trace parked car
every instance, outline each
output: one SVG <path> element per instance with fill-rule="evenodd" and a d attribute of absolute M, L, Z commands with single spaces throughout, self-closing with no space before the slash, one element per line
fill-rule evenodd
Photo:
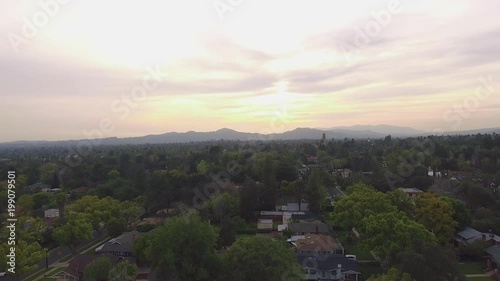
<path fill-rule="evenodd" d="M 346 255 L 346 257 L 347 259 L 357 261 L 357 256 L 355 255 Z"/>

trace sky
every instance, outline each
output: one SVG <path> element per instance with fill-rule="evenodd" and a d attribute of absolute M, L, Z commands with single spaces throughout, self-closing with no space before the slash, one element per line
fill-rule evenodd
<path fill-rule="evenodd" d="M 340 126 L 389 124 L 429 131 L 456 131 L 500 126 L 500 20 L 497 0 L 396 0 L 374 1 L 299 0 L 295 1 L 269 0 L 105 0 L 55 0 L 21 1 L 7 0 L 0 4 L 0 141 L 82 139 L 92 137 L 127 137 L 170 132 L 205 131 L 229 128 L 244 132 L 277 133 L 301 127 L 328 128 Z"/>

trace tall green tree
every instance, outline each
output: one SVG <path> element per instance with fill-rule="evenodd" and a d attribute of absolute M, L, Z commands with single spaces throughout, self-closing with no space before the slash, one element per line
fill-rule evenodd
<path fill-rule="evenodd" d="M 366 249 L 370 249 L 382 258 L 390 262 L 395 258 L 397 254 L 403 250 L 410 249 L 413 245 L 412 241 L 415 239 L 420 239 L 424 241 L 436 242 L 436 237 L 431 233 L 421 224 L 407 217 L 407 215 L 401 212 L 388 212 L 368 216 L 362 220 L 362 226 L 359 230 L 361 236 L 361 240 Z"/>
<path fill-rule="evenodd" d="M 455 250 L 450 247 L 441 245 L 416 238 L 414 239 L 412 247 L 405 250 L 398 254 L 397 260 L 401 271 L 409 273 L 416 281 L 464 281 L 464 276 L 458 271 L 458 263 Z"/>
<path fill-rule="evenodd" d="M 463 228 L 470 225 L 472 222 L 472 215 L 470 210 L 467 206 L 462 200 L 454 198 L 448 197 L 441 197 L 440 199 L 444 200 L 450 204 L 454 211 L 453 218 L 457 223 L 457 228 Z"/>
<path fill-rule="evenodd" d="M 354 227 L 357 229 L 361 227 L 363 218 L 376 214 L 396 212 L 397 208 L 390 201 L 385 194 L 377 191 L 369 186 L 362 184 L 356 184 L 356 185 L 349 187 L 347 191 L 348 194 L 336 202 L 334 211 L 331 215 L 335 224 L 345 229 L 350 229 Z"/>
<path fill-rule="evenodd" d="M 92 235 L 92 227 L 87 216 L 83 214 L 77 213 L 70 213 L 68 216 L 67 222 L 62 226 L 55 228 L 52 235 L 54 239 L 59 245 L 63 245 L 69 247 L 75 253 L 77 252 L 77 248 L 80 243 L 91 239 Z"/>
<path fill-rule="evenodd" d="M 168 279 L 210 281 L 217 279 L 220 272 L 220 260 L 215 251 L 217 240 L 217 233 L 213 227 L 196 216 L 187 216 L 170 218 L 166 223 L 151 234 L 151 241 L 145 251 L 147 258 L 152 266 L 154 280 L 164 280 Z"/>
<path fill-rule="evenodd" d="M 402 189 L 396 189 L 396 190 L 386 193 L 387 196 L 390 201 L 393 205 L 397 207 L 398 210 L 403 212 L 409 216 L 410 218 L 414 218 L 415 214 L 415 203 L 413 199 L 414 198 L 409 197 Z"/>
<path fill-rule="evenodd" d="M 314 169 L 309 177 L 307 186 L 305 192 L 305 196 L 306 200 L 309 204 L 309 209 L 314 212 L 320 212 L 321 208 L 321 202 L 323 201 L 327 194 L 326 188 L 323 186 L 322 177 L 321 173 L 319 169 Z"/>
<path fill-rule="evenodd" d="M 284 243 L 272 240 L 271 238 L 260 236 L 254 236 L 250 238 L 239 240 L 232 245 L 228 251 L 225 257 L 228 267 L 228 280 L 250 281 L 273 280 L 301 280 L 303 275 L 302 270 L 297 262 L 295 255 Z"/>
<path fill-rule="evenodd" d="M 15 248 L 15 260 L 16 258 L 15 267 L 15 274 L 12 275 L 15 280 L 21 280 L 22 276 L 27 273 L 32 271 L 38 267 L 38 263 L 42 261 L 47 255 L 47 249 L 43 248 L 36 242 L 27 242 L 23 240 L 17 240 Z M 2 263 L 0 267 L 4 272 L 7 270 L 6 265 L 7 260 L 6 255 L 10 254 L 10 247 L 7 243 L 3 243 L 0 247 L 0 252 L 2 259 Z"/>

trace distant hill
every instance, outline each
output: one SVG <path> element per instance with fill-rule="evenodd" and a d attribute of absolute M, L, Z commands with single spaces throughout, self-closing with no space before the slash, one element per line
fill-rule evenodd
<path fill-rule="evenodd" d="M 175 143 L 200 142 L 206 141 L 229 140 L 239 140 L 243 141 L 256 140 L 299 140 L 303 139 L 314 140 L 320 140 L 324 132 L 327 139 L 362 138 L 382 138 L 388 135 L 396 137 L 424 136 L 434 134 L 406 127 L 401 127 L 385 125 L 359 125 L 348 127 L 338 127 L 326 129 L 306 128 L 298 128 L 287 132 L 264 135 L 264 134 L 240 132 L 226 128 L 215 131 L 207 132 L 198 132 L 190 131 L 182 133 L 176 132 L 154 135 L 148 135 L 139 137 L 119 138 L 114 137 L 95 140 L 90 140 L 101 145 L 123 145 Z M 6 148 L 13 147 L 40 146 L 67 146 L 76 145 L 83 140 L 68 140 L 66 141 L 20 141 L 4 143 L 0 143 L 0 147 Z M 488 128 L 483 129 L 453 132 L 447 132 L 443 135 L 458 135 L 500 133 L 500 128 Z"/>
<path fill-rule="evenodd" d="M 418 130 L 408 127 L 403 127 L 387 125 L 355 125 L 353 126 L 346 126 L 334 127 L 326 130 L 332 131 L 339 130 L 355 131 L 369 133 L 374 133 L 386 136 L 391 135 L 396 137 L 400 136 L 402 137 L 423 135 L 428 134 L 424 131 Z"/>

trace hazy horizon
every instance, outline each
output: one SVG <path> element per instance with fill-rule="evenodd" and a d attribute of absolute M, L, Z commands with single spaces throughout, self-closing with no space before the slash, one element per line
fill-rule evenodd
<path fill-rule="evenodd" d="M 0 32 L 4 35 L 0 45 L 1 128 L 0 141 L 85 139 L 87 132 L 100 131 L 104 137 L 131 137 L 170 132 L 211 131 L 227 128 L 242 132 L 279 133 L 300 127 L 327 128 L 344 126 L 385 124 L 427 131 L 441 130 L 445 132 L 500 127 L 500 22 L 494 0 L 394 1 L 360 1 L 342 2 L 323 0 L 290 3 L 282 0 L 228 1 L 177 1 L 149 0 L 140 2 L 111 0 L 101 1 L 42 0 L 38 2 L 1 2 Z"/>

